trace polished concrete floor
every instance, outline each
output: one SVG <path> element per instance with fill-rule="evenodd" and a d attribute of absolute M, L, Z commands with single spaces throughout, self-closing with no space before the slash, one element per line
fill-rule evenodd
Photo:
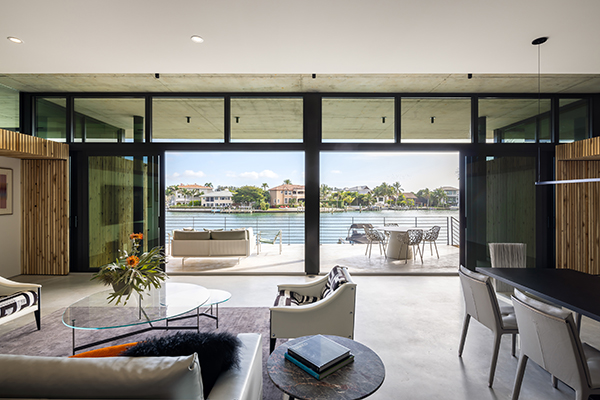
<path fill-rule="evenodd" d="M 344 265 L 348 267 L 351 273 L 364 275 L 373 274 L 453 274 L 457 273 L 459 261 L 459 248 L 441 244 L 437 246 L 439 253 L 426 244 L 422 263 L 420 258 L 406 260 L 386 257 L 374 243 L 369 257 L 366 244 L 326 244 L 320 246 L 320 262 L 322 266 Z M 290 245 L 284 244 L 280 255 L 279 245 L 262 244 L 258 255 L 255 250 L 248 258 L 216 258 L 192 258 L 168 257 L 167 272 L 171 274 L 202 275 L 226 274 L 295 275 L 304 275 L 304 245 Z"/>
<path fill-rule="evenodd" d="M 463 317 L 463 301 L 458 276 L 355 276 L 357 296 L 355 339 L 370 347 L 380 355 L 386 367 L 386 378 L 381 388 L 370 399 L 434 400 L 443 399 L 494 400 L 510 398 L 518 359 L 510 357 L 510 337 L 503 338 L 495 381 L 492 390 L 486 386 L 493 341 L 491 332 L 476 322 L 472 322 L 462 359 L 456 356 Z M 305 276 L 171 276 L 172 281 L 196 283 L 211 288 L 221 288 L 231 292 L 233 296 L 224 306 L 235 307 L 266 307 L 272 304 L 278 283 L 306 281 L 312 279 Z M 90 293 L 104 289 L 99 285 L 89 280 L 90 274 L 71 274 L 64 277 L 40 276 L 18 276 L 15 280 L 26 282 L 37 282 L 43 285 L 43 314 L 47 315 Z M 555 390 L 550 383 L 550 375 L 532 363 L 528 364 L 520 399 L 537 400 L 574 399 L 574 392 L 562 383 Z M 583 318 L 582 340 L 600 348 L 600 331 L 598 323 Z M 0 326 L 0 335 L 25 323 L 33 323 L 33 317 L 25 317 Z"/>

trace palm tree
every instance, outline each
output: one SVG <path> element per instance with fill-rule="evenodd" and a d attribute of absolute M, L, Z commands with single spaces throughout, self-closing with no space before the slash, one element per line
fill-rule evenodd
<path fill-rule="evenodd" d="M 266 183 L 262 183 L 261 188 L 262 186 L 262 189 L 266 191 L 269 187 L 270 186 Z"/>
<path fill-rule="evenodd" d="M 398 202 L 398 198 L 402 192 L 403 188 L 402 190 L 401 184 L 397 181 L 396 182 L 392 184 L 392 185 L 395 190 L 396 202 L 396 206 Z"/>
<path fill-rule="evenodd" d="M 286 179 L 282 182 L 287 185 L 292 185 L 292 181 L 290 179 Z"/>
<path fill-rule="evenodd" d="M 331 188 L 325 184 L 321 184 L 320 187 L 320 198 L 322 203 L 326 203 L 329 199 L 331 195 Z"/>
<path fill-rule="evenodd" d="M 213 184 L 210 182 L 206 183 L 205 182 L 204 186 L 213 188 Z"/>
<path fill-rule="evenodd" d="M 342 201 L 345 207 L 346 210 L 347 208 L 347 206 L 351 204 L 356 198 L 357 193 L 355 192 L 346 191 L 341 193 L 342 199 Z"/>

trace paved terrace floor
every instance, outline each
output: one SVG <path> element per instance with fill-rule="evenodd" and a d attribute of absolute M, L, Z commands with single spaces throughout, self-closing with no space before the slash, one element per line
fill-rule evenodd
<path fill-rule="evenodd" d="M 328 244 L 320 246 L 320 261 L 321 269 L 327 271 L 335 265 L 346 265 L 352 274 L 360 275 L 381 274 L 416 275 L 426 274 L 439 275 L 456 275 L 459 262 L 459 248 L 452 246 L 438 245 L 439 259 L 437 258 L 434 247 L 432 256 L 427 244 L 424 251 L 423 264 L 420 259 L 407 261 L 388 258 L 379 253 L 379 249 L 375 244 L 372 249 L 371 256 L 365 255 L 366 244 Z M 283 245 L 282 253 L 279 255 L 279 245 L 262 244 L 260 254 L 254 252 L 250 257 L 240 259 L 238 264 L 238 258 L 186 258 L 184 264 L 181 257 L 168 257 L 167 273 L 176 275 L 180 274 L 191 275 L 253 274 L 270 275 L 304 275 L 304 245 Z"/>

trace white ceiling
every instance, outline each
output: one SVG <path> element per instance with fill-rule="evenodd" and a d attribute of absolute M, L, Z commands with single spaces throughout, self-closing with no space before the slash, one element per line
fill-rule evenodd
<path fill-rule="evenodd" d="M 549 41 L 541 47 L 541 71 L 546 74 L 600 74 L 600 25 L 597 21 L 600 10 L 600 1 L 596 0 L 335 0 L 173 0 L 169 1 L 149 0 L 0 0 L 0 74 L 25 73 L 64 73 L 267 74 L 535 74 L 538 66 L 537 48 L 530 43 L 536 37 L 549 36 Z M 195 44 L 189 39 L 194 33 L 206 39 L 203 44 Z M 5 39 L 9 36 L 20 37 L 25 43 L 17 45 Z"/>

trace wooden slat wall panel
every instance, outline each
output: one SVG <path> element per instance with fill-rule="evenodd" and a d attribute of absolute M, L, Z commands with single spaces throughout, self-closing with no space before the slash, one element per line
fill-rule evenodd
<path fill-rule="evenodd" d="M 22 160 L 22 167 L 22 270 L 22 274 L 65 275 L 69 273 L 69 237 L 68 162 L 59 160 Z"/>
<path fill-rule="evenodd" d="M 572 269 L 592 274 L 600 274 L 600 182 L 561 184 L 556 185 L 556 267 Z M 561 145 L 556 147 L 556 180 L 595 178 L 600 178 L 600 137 Z"/>
<path fill-rule="evenodd" d="M 24 159 L 47 159 L 68 160 L 69 154 L 69 146 L 65 144 L 47 140 L 6 130 L 0 128 L 0 156 L 10 157 Z"/>

